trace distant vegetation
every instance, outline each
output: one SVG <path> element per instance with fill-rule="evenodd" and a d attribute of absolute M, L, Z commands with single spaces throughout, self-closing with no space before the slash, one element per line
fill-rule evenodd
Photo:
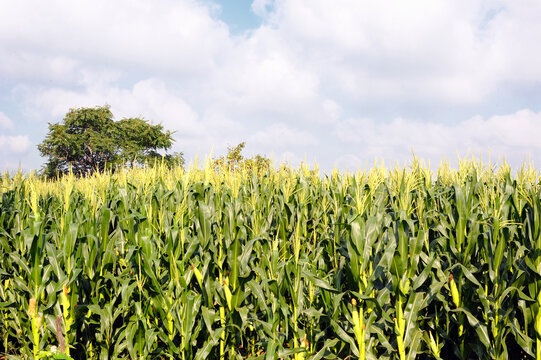
<path fill-rule="evenodd" d="M 249 172 L 263 173 L 269 171 L 271 167 L 271 160 L 261 155 L 257 155 L 251 158 L 245 158 L 241 153 L 245 146 L 245 141 L 234 147 L 228 147 L 228 151 L 227 155 L 214 159 L 211 166 L 218 170 L 238 171 L 245 170 Z"/>
<path fill-rule="evenodd" d="M 75 176 L 88 176 L 95 172 L 114 171 L 120 168 L 131 168 L 139 166 L 153 166 L 159 163 L 168 167 L 183 166 L 185 161 L 182 153 L 168 154 L 162 155 L 159 150 L 167 151 L 173 144 L 172 131 L 165 131 L 161 125 L 151 125 L 146 120 L 139 118 L 131 118 L 113 122 L 113 115 L 108 106 L 100 106 L 92 108 L 71 109 L 60 124 L 49 124 L 49 132 L 44 140 L 38 147 L 40 154 L 48 159 L 42 170 L 42 174 L 49 179 L 68 174 L 70 170 Z M 238 171 L 242 169 L 252 172 L 260 173 L 268 171 L 271 166 L 271 160 L 261 155 L 257 155 L 251 158 L 246 158 L 241 154 L 245 146 L 245 141 L 234 147 L 228 147 L 228 153 L 213 160 L 211 166 L 218 170 Z"/>
<path fill-rule="evenodd" d="M 167 150 L 171 147 L 174 140 L 170 131 L 164 131 L 162 125 L 152 125 L 140 118 L 131 118 L 113 121 L 113 115 L 107 105 L 100 107 L 71 109 L 60 124 L 49 124 L 49 132 L 45 139 L 38 147 L 41 155 L 48 158 L 43 170 L 44 175 L 49 178 L 53 178 L 71 171 L 77 176 L 88 175 L 96 171 L 101 172 L 107 169 L 113 171 L 121 167 L 151 164 L 159 160 L 171 166 L 185 163 L 181 153 L 161 155 L 159 150 Z"/>

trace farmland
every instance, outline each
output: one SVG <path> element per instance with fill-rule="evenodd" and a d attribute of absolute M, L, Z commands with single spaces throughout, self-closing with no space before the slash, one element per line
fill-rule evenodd
<path fill-rule="evenodd" d="M 455 171 L 445 164 L 432 172 L 415 159 L 409 167 L 386 169 L 381 166 L 355 173 L 333 173 L 323 177 L 306 168 L 283 168 L 263 173 L 212 169 L 208 163 L 201 169 L 155 167 L 80 178 L 68 175 L 55 182 L 46 182 L 33 175 L 4 175 L 0 182 L 0 356 L 62 358 L 61 352 L 74 359 L 162 358 L 187 359 L 416 359 L 505 359 L 511 356 L 541 359 L 541 177 L 535 169 L 526 166 L 514 173 L 505 163 L 494 167 L 475 160 L 463 160 Z"/>

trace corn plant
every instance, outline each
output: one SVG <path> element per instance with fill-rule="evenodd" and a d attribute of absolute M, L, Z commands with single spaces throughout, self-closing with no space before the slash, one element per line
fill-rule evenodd
<path fill-rule="evenodd" d="M 56 181 L 46 181 L 33 174 L 4 174 L 0 179 L 0 358 L 129 359 L 171 358 L 190 359 L 309 359 L 346 358 L 371 359 L 503 359 L 518 355 L 541 359 L 541 177 L 536 169 L 526 164 L 514 174 L 505 162 L 498 167 L 472 159 L 462 159 L 456 170 L 444 162 L 434 173 L 415 157 L 410 166 L 387 169 L 382 165 L 352 174 L 335 171 L 324 176 L 304 165 L 296 169 L 285 166 L 263 172 L 241 167 L 193 166 L 188 169 L 157 166 L 97 174 L 79 179 L 71 173 Z"/>

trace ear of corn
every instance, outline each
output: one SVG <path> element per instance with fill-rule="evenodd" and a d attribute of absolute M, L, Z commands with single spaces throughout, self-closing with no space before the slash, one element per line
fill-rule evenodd
<path fill-rule="evenodd" d="M 524 166 L 513 175 L 505 162 L 498 168 L 473 160 L 462 160 L 456 171 L 444 162 L 434 174 L 415 157 L 410 168 L 387 169 L 382 165 L 354 174 L 334 172 L 324 177 L 304 166 L 297 169 L 285 167 L 265 173 L 211 168 L 170 169 L 160 166 L 76 178 L 71 174 L 56 182 L 47 182 L 31 174 L 2 175 L 0 185 L 0 355 L 28 358 L 51 355 L 90 359 L 149 358 L 169 357 L 185 359 L 280 359 L 358 358 L 362 359 L 469 358 L 503 359 L 520 354 L 541 360 L 541 176 L 532 166 Z"/>

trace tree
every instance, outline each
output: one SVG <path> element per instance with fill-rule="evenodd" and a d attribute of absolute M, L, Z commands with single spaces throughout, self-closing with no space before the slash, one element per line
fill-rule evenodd
<path fill-rule="evenodd" d="M 162 125 L 152 125 L 140 118 L 131 118 L 115 121 L 108 105 L 100 107 L 70 109 L 61 123 L 49 124 L 49 131 L 45 139 L 38 147 L 41 155 L 49 158 L 43 169 L 44 175 L 50 178 L 67 173 L 71 167 L 74 174 L 81 176 L 108 169 L 113 171 L 122 166 L 130 167 L 149 164 L 154 161 L 162 159 L 171 165 L 183 164 L 182 153 L 162 156 L 158 150 L 168 150 L 174 141 L 170 131 L 163 131 Z"/>
<path fill-rule="evenodd" d="M 244 168 L 251 172 L 262 173 L 260 172 L 265 172 L 271 168 L 271 160 L 260 155 L 257 155 L 251 158 L 245 158 L 241 153 L 245 146 L 245 141 L 234 147 L 228 147 L 228 151 L 227 155 L 213 160 L 213 165 L 215 169 L 219 169 L 226 168 L 232 171 L 237 171 Z"/>

